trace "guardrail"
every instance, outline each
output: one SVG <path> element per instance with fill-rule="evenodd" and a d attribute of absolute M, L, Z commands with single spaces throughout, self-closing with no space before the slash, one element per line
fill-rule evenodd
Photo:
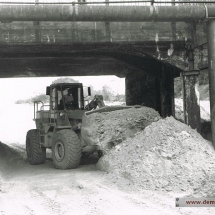
<path fill-rule="evenodd" d="M 184 4 L 188 5 L 209 4 L 214 4 L 215 0 L 164 0 L 109 0 L 100 0 L 102 1 L 96 0 L 74 0 L 76 1 L 68 0 L 69 1 L 63 0 L 54 0 L 56 1 L 50 0 L 35 0 L 29 1 L 31 0 L 25 1 L 22 0 L 18 1 L 0 1 L 0 5 L 7 5 L 5 4 L 14 5 L 108 5 L 112 6 L 117 5 L 140 6 L 148 6 L 152 5 L 157 6 L 169 6 L 176 5 L 174 6 L 180 5 L 184 5 Z"/>

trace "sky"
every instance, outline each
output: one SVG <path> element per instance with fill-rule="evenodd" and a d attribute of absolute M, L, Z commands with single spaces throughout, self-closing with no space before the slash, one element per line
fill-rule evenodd
<path fill-rule="evenodd" d="M 50 77 L 38 78 L 34 78 L 30 77 L 32 78 L 4 78 L 0 79 L 0 97 L 1 101 L 13 102 L 18 100 L 21 99 L 27 99 L 40 94 L 45 94 L 46 92 L 46 86 L 48 86 L 55 80 L 59 78 L 64 78 L 62 77 Z M 112 91 L 116 94 L 124 94 L 125 92 L 125 79 L 123 78 L 119 78 L 115 76 L 71 76 L 68 78 L 74 78 L 72 79 L 77 80 L 81 83 L 83 83 L 83 86 L 87 86 L 92 85 L 96 91 L 102 88 L 102 86 L 106 85 L 110 87 Z"/>

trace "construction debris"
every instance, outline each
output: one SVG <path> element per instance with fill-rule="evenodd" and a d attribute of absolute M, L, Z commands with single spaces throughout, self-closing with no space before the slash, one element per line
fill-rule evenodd
<path fill-rule="evenodd" d="M 97 165 L 97 169 L 110 173 L 110 178 L 121 185 L 123 179 L 128 179 L 128 185 L 132 185 L 138 189 L 139 188 L 153 190 L 159 190 L 167 192 L 185 192 L 197 196 L 208 196 L 215 197 L 215 155 L 213 147 L 205 140 L 197 132 L 186 125 L 174 119 L 173 116 L 153 123 L 137 134 L 132 138 L 126 140 L 121 144 L 116 146 L 100 159 Z"/>
<path fill-rule="evenodd" d="M 93 145 L 97 144 L 101 150 L 106 151 L 117 145 L 121 143 L 128 138 L 135 136 L 135 133 L 139 132 L 145 129 L 149 125 L 153 122 L 157 121 L 161 118 L 158 112 L 151 108 L 145 107 L 139 107 L 137 108 L 133 107 L 133 108 L 111 111 L 112 112 L 95 113 L 88 115 L 84 115 L 82 122 L 81 135 L 83 144 L 89 143 L 87 144 Z"/>

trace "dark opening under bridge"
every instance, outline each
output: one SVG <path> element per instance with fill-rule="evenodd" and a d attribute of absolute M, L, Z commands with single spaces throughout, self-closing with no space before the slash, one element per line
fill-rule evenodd
<path fill-rule="evenodd" d="M 212 140 L 215 145 L 215 41 L 215 2 L 192 1 L 188 2 L 178 1 L 171 1 L 167 2 L 157 1 L 91 2 L 39 2 L 0 2 L 0 77 L 47 76 L 104 75 L 116 75 L 120 77 L 126 77 L 126 101 L 127 105 L 143 104 L 155 108 L 164 117 L 174 114 L 174 78 L 182 74 L 184 82 L 184 100 L 185 122 L 200 131 L 200 112 L 198 90 L 198 78 L 201 71 L 209 71 L 210 79 L 210 95 L 212 130 Z"/>

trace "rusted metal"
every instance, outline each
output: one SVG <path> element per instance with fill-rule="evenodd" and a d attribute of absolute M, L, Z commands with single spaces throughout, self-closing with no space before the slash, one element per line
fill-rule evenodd
<path fill-rule="evenodd" d="M 199 75 L 200 74 L 200 70 L 190 70 L 192 71 L 187 71 L 182 74 L 188 76 L 193 75 Z"/>
<path fill-rule="evenodd" d="M 206 17 L 206 9 L 210 17 L 215 17 L 215 6 L 209 5 L 207 7 L 203 5 L 196 5 L 188 6 L 190 5 L 172 6 L 104 6 L 86 6 L 64 5 L 0 5 L 0 21 L 6 21 L 4 20 L 13 21 L 94 21 L 107 21 L 112 22 L 117 21 L 121 22 L 128 21 L 132 22 L 151 21 L 163 21 L 167 22 L 178 21 L 185 21 L 204 20 Z"/>
<path fill-rule="evenodd" d="M 208 28 L 207 32 L 208 38 L 208 57 L 209 75 L 209 84 L 210 100 L 210 104 L 211 122 L 212 140 L 212 142 L 215 149 L 215 39 L 214 41 L 215 35 L 215 20 L 211 20 L 208 24 Z"/>

